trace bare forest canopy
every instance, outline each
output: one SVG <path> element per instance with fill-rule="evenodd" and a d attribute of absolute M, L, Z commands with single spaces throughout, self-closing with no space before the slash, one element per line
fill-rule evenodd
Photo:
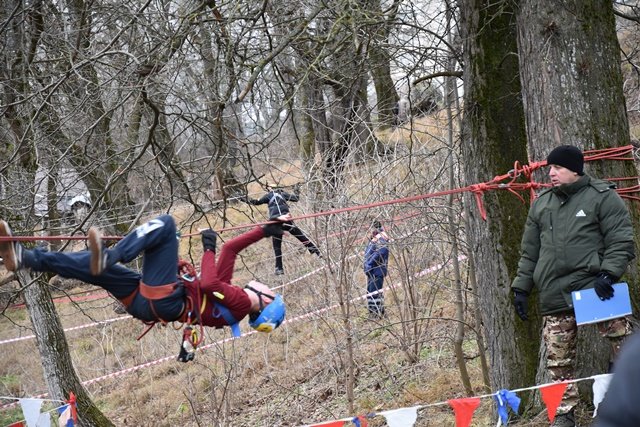
<path fill-rule="evenodd" d="M 158 213 L 173 213 L 185 235 L 204 227 L 222 229 L 266 220 L 266 209 L 241 203 L 243 196 L 260 197 L 270 185 L 300 194 L 300 202 L 291 205 L 294 215 L 311 214 L 463 187 L 507 172 L 514 161 L 542 160 L 546 146 L 527 144 L 522 104 L 531 99 L 511 87 L 518 75 L 486 81 L 470 75 L 469 40 L 483 37 L 501 47 L 499 21 L 488 19 L 469 36 L 467 17 L 502 12 L 521 2 L 501 0 L 487 8 L 479 1 L 328 0 L 260 1 L 135 0 L 113 1 L 4 0 L 0 6 L 0 216 L 22 235 L 83 236 L 92 225 L 111 235 L 123 235 Z M 286 297 L 290 318 L 334 305 L 309 321 L 289 324 L 267 338 L 254 336 L 206 349 L 188 366 L 172 361 L 129 375 L 86 385 L 84 395 L 78 384 L 176 354 L 180 332 L 161 328 L 136 341 L 140 325 L 133 320 L 99 323 L 115 316 L 110 298 L 46 305 L 50 299 L 96 291 L 81 284 L 44 276 L 0 277 L 0 340 L 34 334 L 38 339 L 7 344 L 15 347 L 0 363 L 0 396 L 34 396 L 44 392 L 62 399 L 73 386 L 88 425 L 180 425 L 291 425 L 487 392 L 504 374 L 501 357 L 496 356 L 475 284 L 474 253 L 491 259 L 504 276 L 503 252 L 478 250 L 473 200 L 447 196 L 302 220 L 299 225 L 319 244 L 325 258 L 312 257 L 285 238 L 285 277 L 273 275 L 273 252 L 267 240 L 249 251 L 237 264 L 236 285 L 253 278 L 278 286 Z M 390 274 L 385 283 L 402 285 L 386 294 L 390 318 L 380 322 L 367 321 L 362 255 L 367 230 L 373 219 L 386 223 L 392 236 Z M 640 138 L 639 8 L 636 2 L 614 2 L 619 59 L 631 140 Z M 463 123 L 490 111 L 467 85 L 473 77 L 473 87 L 489 83 L 504 106 L 503 120 L 484 120 L 523 145 L 499 149 L 494 172 L 476 152 L 495 148 L 494 134 Z M 201 253 L 199 240 L 182 239 L 180 255 L 197 263 Z M 84 241 L 50 241 L 49 250 L 83 250 Z M 519 61 L 511 51 L 487 66 L 500 70 Z M 206 343 L 218 342 L 228 331 L 207 331 Z M 0 413 L 0 426 L 21 418 L 20 413 Z M 95 322 L 101 325 L 63 334 L 62 330 Z M 520 122 L 521 135 L 508 121 L 510 111 Z M 490 408 L 479 418 L 495 425 Z M 497 375 L 488 375 L 486 349 Z M 500 244 L 518 244 L 520 234 Z M 441 426 L 453 419 L 444 411 Z M 448 267 L 420 274 L 439 264 Z M 515 29 L 507 45 L 517 43 Z M 67 354 L 72 362 L 57 364 Z M 29 310 L 14 307 L 25 302 Z"/>

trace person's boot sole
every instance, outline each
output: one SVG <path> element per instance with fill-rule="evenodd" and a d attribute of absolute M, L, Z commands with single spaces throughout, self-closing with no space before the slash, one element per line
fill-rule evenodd
<path fill-rule="evenodd" d="M 101 274 L 104 269 L 104 264 L 102 243 L 102 239 L 100 231 L 96 227 L 91 227 L 88 233 L 88 242 L 90 254 L 90 271 L 92 275 L 96 276 Z"/>
<path fill-rule="evenodd" d="M 2 256 L 5 267 L 8 271 L 14 272 L 17 268 L 17 260 L 14 245 L 14 243 L 10 241 L 2 241 L 0 244 L 0 255 Z M 0 236 L 5 237 L 11 237 L 12 235 L 11 230 L 7 222 L 1 219 L 0 224 Z"/>

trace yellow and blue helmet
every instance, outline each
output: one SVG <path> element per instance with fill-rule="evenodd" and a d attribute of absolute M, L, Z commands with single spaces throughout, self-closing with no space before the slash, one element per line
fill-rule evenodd
<path fill-rule="evenodd" d="M 282 296 L 278 294 L 274 296 L 266 294 L 253 288 L 250 286 L 245 286 L 258 295 L 261 309 L 259 312 L 251 313 L 249 316 L 249 323 L 252 328 L 258 331 L 269 333 L 280 326 L 280 324 L 284 321 L 286 314 L 286 308 Z M 273 300 L 269 304 L 265 306 L 263 300 L 263 296 Z"/>

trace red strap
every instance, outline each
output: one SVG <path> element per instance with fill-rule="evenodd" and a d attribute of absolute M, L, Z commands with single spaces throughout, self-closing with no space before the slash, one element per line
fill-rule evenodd
<path fill-rule="evenodd" d="M 141 280 L 139 287 L 140 292 L 142 296 L 150 300 L 157 300 L 165 298 L 171 295 L 175 290 L 177 283 L 173 283 L 164 285 L 157 285 L 153 286 L 145 284 Z"/>
<path fill-rule="evenodd" d="M 136 290 L 126 297 L 118 299 L 127 309 L 130 306 L 138 292 L 138 287 Z"/>
<path fill-rule="evenodd" d="M 139 340 L 145 336 L 155 325 L 158 322 L 153 322 L 151 323 L 146 323 L 147 326 L 146 327 L 143 331 L 138 337 L 137 340 Z"/>

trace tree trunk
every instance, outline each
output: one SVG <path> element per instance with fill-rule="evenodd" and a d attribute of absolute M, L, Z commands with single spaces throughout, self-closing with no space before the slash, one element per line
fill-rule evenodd
<path fill-rule="evenodd" d="M 318 150 L 322 155 L 326 154 L 330 147 L 331 135 L 328 121 L 327 120 L 327 114 L 323 97 L 323 93 L 321 80 L 318 78 L 311 77 L 309 83 L 309 93 L 308 97 L 309 101 L 308 106 L 313 126 L 313 130 L 315 137 L 315 144 Z"/>
<path fill-rule="evenodd" d="M 93 62 L 89 62 L 83 66 L 73 66 L 71 76 L 64 88 L 70 104 L 84 111 L 84 115 L 86 129 L 84 135 L 76 138 L 67 134 L 61 139 L 75 146 L 75 150 L 69 150 L 70 154 L 75 153 L 71 160 L 81 176 L 93 177 L 87 181 L 94 204 L 105 203 L 106 207 L 118 210 L 125 210 L 131 203 L 126 181 L 123 176 L 114 179 L 120 168 L 118 153 L 119 149 L 111 134 L 111 120 L 114 109 L 107 108 L 103 102 L 103 89 Z M 68 45 L 74 47 L 65 52 L 71 64 L 80 63 L 92 57 L 92 20 L 91 1 L 88 5 L 82 0 L 72 0 L 66 5 L 69 13 L 69 26 L 65 32 Z M 59 111 L 55 115 L 49 114 L 41 119 L 52 134 L 65 134 L 64 130 L 60 128 Z M 36 76 L 42 82 L 42 86 L 47 86 L 46 77 Z M 52 113 L 55 107 L 45 109 Z M 50 120 L 55 116 L 57 120 Z"/>
<path fill-rule="evenodd" d="M 513 3 L 508 0 L 490 2 L 479 0 L 465 0 L 460 3 L 465 66 L 464 75 L 463 157 L 467 184 L 484 182 L 513 168 L 514 160 L 526 160 L 525 130 L 518 74 L 516 35 Z M 517 320 L 512 306 L 510 285 L 517 268 L 521 236 L 528 206 L 507 192 L 486 192 L 483 197 L 487 217 L 486 222 L 481 218 L 472 195 L 467 195 L 465 202 L 472 205 L 467 226 L 469 237 L 469 250 L 475 254 L 477 283 L 482 318 L 485 329 L 490 360 L 492 389 L 513 388 L 530 385 L 534 382 L 537 360 L 539 324 L 533 321 L 525 323 Z"/>
<path fill-rule="evenodd" d="M 455 288 L 455 318 L 457 319 L 456 332 L 454 338 L 454 352 L 460 373 L 461 379 L 465 389 L 467 396 L 473 396 L 473 391 L 468 370 L 466 364 L 463 347 L 465 334 L 465 309 L 463 287 L 460 270 L 458 233 L 459 227 L 458 219 L 460 213 L 454 209 L 454 194 L 448 196 L 448 211 L 447 218 L 450 238 L 452 245 L 452 258 Z M 449 77 L 447 80 L 446 108 L 448 121 L 448 138 L 451 151 L 449 158 L 449 174 L 450 188 L 456 188 L 454 156 L 453 120 L 451 95 L 452 97 L 452 82 L 453 78 Z"/>
<path fill-rule="evenodd" d="M 630 140 L 620 65 L 620 50 L 617 38 L 612 3 L 598 0 L 523 0 L 517 17 L 520 63 L 530 156 L 534 160 L 543 160 L 551 149 L 560 144 L 576 145 L 586 150 L 628 145 Z M 591 375 L 606 372 L 610 350 L 593 327 L 580 328 L 578 343 L 578 376 Z M 587 172 L 597 178 L 618 177 L 634 177 L 637 173 L 632 162 L 601 161 L 596 164 L 587 164 Z M 637 302 L 638 288 L 637 263 L 628 279 Z M 640 226 L 637 206 L 630 206 L 635 227 Z M 539 180 L 543 179 L 543 172 L 537 175 Z M 546 379 L 541 373 L 540 380 Z"/>
<path fill-rule="evenodd" d="M 52 301 L 50 292 L 45 282 L 35 281 L 25 288 L 23 293 L 25 301 L 34 330 L 43 368 L 45 378 L 51 399 L 64 400 L 69 399 L 69 392 L 76 394 L 79 420 L 82 426 L 114 426 L 93 403 L 90 397 L 82 385 L 74 369 L 66 338 L 63 332 L 63 328 Z M 31 282 L 31 278 L 25 270 L 20 270 L 18 275 L 23 283 Z"/>
<path fill-rule="evenodd" d="M 371 71 L 372 80 L 373 79 L 377 97 L 378 121 L 381 128 L 387 128 L 393 124 L 395 119 L 394 109 L 399 99 L 399 96 L 395 88 L 390 69 L 390 59 L 388 54 L 381 45 L 373 44 L 369 50 L 369 60 L 372 64 Z"/>
<path fill-rule="evenodd" d="M 391 59 L 386 47 L 384 47 L 390 44 L 389 39 L 390 25 L 395 20 L 398 4 L 394 2 L 394 6 L 390 10 L 389 16 L 384 16 L 382 10 L 381 5 L 379 0 L 372 0 L 366 7 L 368 12 L 372 12 L 369 19 L 377 23 L 366 28 L 371 32 L 370 36 L 371 40 L 368 49 L 368 59 L 371 69 L 370 73 L 374 84 L 377 99 L 378 121 L 379 125 L 383 128 L 388 127 L 394 123 L 394 109 L 399 99 L 391 73 Z"/>
<path fill-rule="evenodd" d="M 237 71 L 231 61 L 217 62 L 217 56 L 221 55 L 227 59 L 233 56 L 232 49 L 233 45 L 227 28 L 224 24 L 219 27 L 209 24 L 210 30 L 200 33 L 200 46 L 204 68 L 204 77 L 206 84 L 206 97 L 208 106 L 206 114 L 210 145 L 206 149 L 212 156 L 212 166 L 220 180 L 222 195 L 225 201 L 229 194 L 233 195 L 242 193 L 242 187 L 236 178 L 232 169 L 236 161 L 236 155 L 235 138 L 239 137 L 240 127 L 238 123 L 234 121 L 235 114 L 231 114 L 229 119 L 224 116 L 227 108 L 233 113 L 233 108 L 226 105 L 231 98 L 238 81 Z M 222 14 L 215 4 L 211 2 L 208 6 L 214 15 L 222 20 Z M 215 45 L 217 50 L 212 49 Z"/>
<path fill-rule="evenodd" d="M 309 81 L 302 84 L 302 89 L 298 98 L 298 102 L 303 112 L 297 113 L 297 117 L 299 132 L 299 148 L 302 159 L 302 163 L 305 174 L 309 173 L 312 167 L 316 144 L 315 145 L 316 137 L 314 130 L 314 122 L 312 114 L 307 112 L 312 101 L 313 91 Z"/>
<path fill-rule="evenodd" d="M 7 101 L 11 104 L 19 105 L 19 101 L 31 99 L 19 108 L 13 107 L 4 109 L 4 114 L 13 133 L 16 156 L 14 160 L 3 158 L 1 167 L 12 180 L 8 180 L 7 191 L 8 200 L 15 200 L 16 206 L 7 206 L 6 218 L 10 221 L 14 218 L 21 216 L 23 229 L 33 229 L 29 226 L 33 220 L 33 212 L 17 206 L 33 206 L 35 196 L 25 189 L 34 188 L 37 154 L 36 145 L 38 141 L 34 135 L 45 134 L 45 141 L 53 137 L 46 129 L 47 120 L 42 120 L 45 108 L 38 108 L 33 102 L 26 81 L 38 67 L 30 67 L 30 63 L 36 50 L 42 26 L 41 2 L 35 2 L 33 8 L 29 9 L 30 20 L 19 14 L 20 19 L 6 19 L 11 30 L 5 33 L 12 44 L 9 50 L 13 57 L 0 66 L 3 75 L 12 85 L 2 92 L 2 101 Z M 45 378 L 51 398 L 61 400 L 68 399 L 70 390 L 75 392 L 83 426 L 108 426 L 112 425 L 92 403 L 74 371 L 61 323 L 54 308 L 48 288 L 42 284 L 35 282 L 24 288 L 23 294 L 35 333 L 37 343 L 41 357 Z M 49 197 L 50 216 L 55 217 L 56 197 Z M 17 275 L 23 283 L 30 283 L 31 279 L 26 271 L 22 270 Z M 17 11 L 20 7 L 19 2 L 3 5 Z M 0 9 L 3 17 L 7 18 L 6 9 Z M 6 67 L 10 62 L 14 62 L 14 67 Z M 52 181 L 50 189 L 56 187 Z M 32 27 L 24 23 L 33 23 Z M 10 160 L 8 164 L 3 163 Z"/>
<path fill-rule="evenodd" d="M 459 245 L 460 212 L 454 208 L 455 199 L 454 194 L 450 194 L 447 201 L 448 210 L 447 217 L 452 248 L 452 259 L 455 284 L 455 303 L 457 324 L 454 339 L 454 352 L 467 397 L 473 395 L 473 390 L 464 355 L 464 341 L 466 325 L 465 320 L 465 302 L 463 286 L 460 269 L 459 250 Z M 450 151 L 449 156 L 449 187 L 453 189 L 458 187 L 454 157 L 458 155 L 457 138 L 454 138 L 454 125 L 453 110 L 457 94 L 455 77 L 449 75 L 445 80 L 445 104 L 448 127 L 447 137 Z M 453 16 L 451 7 L 447 3 L 447 17 L 446 24 L 447 40 L 451 45 L 453 37 L 451 26 L 451 21 Z M 447 68 L 452 71 L 456 65 L 454 52 L 450 52 L 447 61 Z"/>
<path fill-rule="evenodd" d="M 367 78 L 354 69 L 353 79 L 350 74 L 342 76 L 340 85 L 333 86 L 336 104 L 332 112 L 333 116 L 332 127 L 334 134 L 331 147 L 324 159 L 324 172 L 325 180 L 335 194 L 343 180 L 342 174 L 345 167 L 353 158 L 353 154 L 374 151 L 377 146 L 377 140 L 370 127 L 370 112 L 368 106 L 366 88 Z"/>

